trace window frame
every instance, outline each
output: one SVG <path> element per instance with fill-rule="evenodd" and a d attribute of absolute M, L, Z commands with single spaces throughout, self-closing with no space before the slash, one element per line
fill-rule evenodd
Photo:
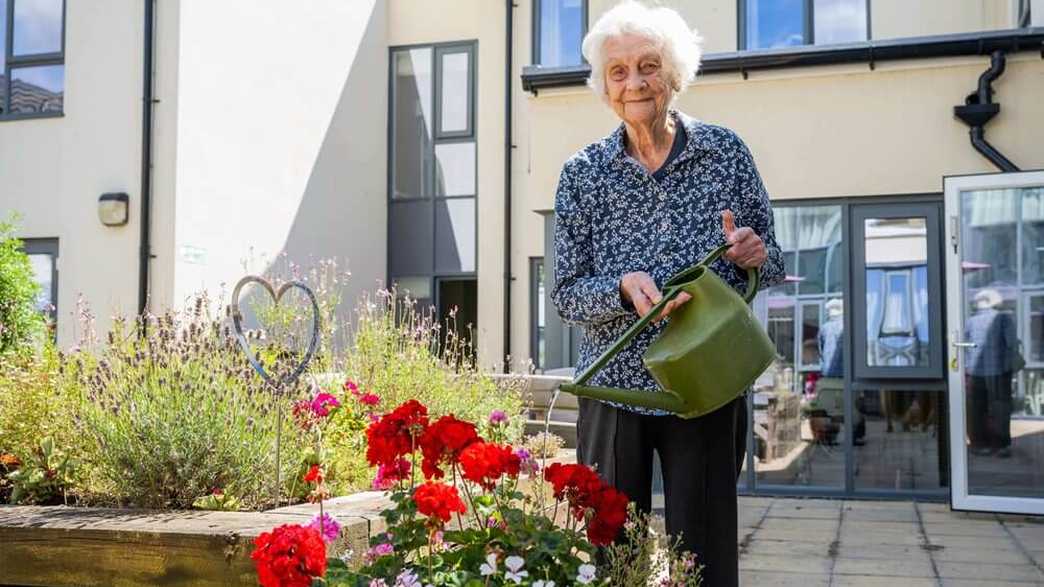
<path fill-rule="evenodd" d="M 541 25 L 541 7 L 543 0 L 533 0 L 532 7 L 531 55 L 531 65 L 543 66 L 540 55 Z M 590 16 L 589 7 L 589 0 L 580 0 L 581 4 L 581 32 L 580 37 L 581 41 L 586 35 L 589 29 L 589 20 Z M 586 60 L 583 56 L 581 51 L 580 64 L 547 66 L 548 67 L 569 67 L 586 64 Z"/>
<path fill-rule="evenodd" d="M 64 101 L 65 95 L 64 80 L 62 95 L 62 111 L 55 112 L 10 113 L 12 78 L 11 71 L 26 67 L 56 65 L 65 66 L 67 7 L 67 0 L 62 0 L 61 45 L 61 51 L 55 52 L 27 55 L 15 57 L 13 49 L 14 19 L 14 8 L 16 0 L 7 0 L 5 8 L 6 12 L 6 20 L 4 33 L 4 48 L 5 62 L 0 71 L 0 81 L 4 86 L 4 93 L 0 109 L 0 121 L 5 121 L 60 117 L 64 116 L 65 105 Z"/>
<path fill-rule="evenodd" d="M 443 42 L 396 45 L 388 47 L 388 118 L 386 128 L 386 200 L 388 208 L 386 247 L 387 252 L 386 273 L 390 284 L 401 277 L 448 278 L 470 278 L 476 274 L 481 252 L 478 239 L 478 219 L 479 171 L 482 157 L 477 140 L 477 110 L 478 40 L 471 39 Z M 431 163 L 433 167 L 424 189 L 425 195 L 418 197 L 397 197 L 395 193 L 396 117 L 396 55 L 418 49 L 431 49 L 431 93 L 432 106 Z M 474 201 L 474 236 L 475 248 L 474 269 L 470 271 L 441 271 L 438 264 L 438 205 L 449 201 L 467 199 Z M 430 216 L 432 240 L 430 244 L 430 258 L 425 261 L 428 268 L 424 270 L 396 271 L 391 252 L 395 244 L 391 230 L 392 216 L 397 206 L 422 206 Z M 442 108 L 442 55 L 466 52 L 469 61 L 468 82 L 470 86 L 468 96 L 467 131 L 441 132 Z M 455 143 L 475 143 L 474 193 L 467 195 L 439 195 L 436 188 L 438 179 L 436 150 L 439 145 Z M 437 285 L 432 281 L 433 302 Z"/>
<path fill-rule="evenodd" d="M 769 48 L 752 49 L 748 48 L 747 36 L 747 3 L 751 0 L 737 0 L 737 51 L 755 51 L 774 50 Z M 803 0 L 804 15 L 802 36 L 804 41 L 801 46 L 815 46 L 815 0 Z M 857 42 L 866 42 L 872 40 L 872 0 L 864 0 L 866 9 L 866 40 Z"/>

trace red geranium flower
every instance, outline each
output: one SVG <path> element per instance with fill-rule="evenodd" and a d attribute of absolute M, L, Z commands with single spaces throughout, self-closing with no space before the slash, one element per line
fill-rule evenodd
<path fill-rule="evenodd" d="M 515 454 L 510 446 L 506 446 L 482 442 L 475 442 L 466 447 L 460 454 L 459 461 L 465 478 L 481 485 L 488 490 L 493 488 L 497 481 L 506 474 L 512 477 L 517 477 L 520 471 L 521 459 Z"/>
<path fill-rule="evenodd" d="M 409 478 L 412 466 L 410 461 L 404 458 L 399 458 L 391 464 L 383 464 L 379 465 L 376 476 L 372 483 L 373 488 L 379 490 L 386 490 L 391 488 L 395 483 Z"/>
<path fill-rule="evenodd" d="M 555 499 L 567 499 L 576 512 L 582 513 L 584 509 L 590 505 L 591 496 L 601 490 L 605 484 L 591 468 L 584 465 L 555 463 L 548 466 L 544 475 L 546 480 L 552 484 Z"/>
<path fill-rule="evenodd" d="M 325 575 L 327 562 L 325 545 L 320 534 L 316 529 L 295 525 L 284 525 L 262 534 L 254 540 L 255 549 L 251 555 L 256 567 L 259 583 L 264 587 L 310 587 L 313 578 Z"/>
<path fill-rule="evenodd" d="M 369 406 L 376 406 L 380 402 L 380 398 L 378 395 L 368 392 L 363 394 L 358 397 L 358 401 L 363 404 Z"/>
<path fill-rule="evenodd" d="M 413 498 L 420 513 L 432 519 L 438 519 L 444 523 L 449 521 L 454 512 L 465 513 L 466 507 L 455 487 L 441 483 L 427 482 L 418 486 L 414 491 Z"/>
<path fill-rule="evenodd" d="M 391 464 L 399 457 L 409 454 L 414 450 L 417 438 L 421 437 L 428 425 L 427 408 L 416 400 L 409 400 L 390 413 L 385 415 L 374 422 L 367 428 L 367 458 L 370 465 Z"/>
<path fill-rule="evenodd" d="M 460 420 L 451 415 L 442 417 L 430 426 L 420 440 L 420 445 L 423 456 L 422 469 L 426 478 L 441 478 L 445 474 L 439 467 L 442 462 L 456 463 L 461 452 L 468 446 L 480 440 L 474 424 Z"/>
<path fill-rule="evenodd" d="M 323 482 L 324 476 L 322 471 L 319 465 L 312 465 L 308 471 L 303 478 L 304 482 L 319 484 Z"/>
<path fill-rule="evenodd" d="M 628 500 L 626 495 L 605 483 L 591 468 L 584 465 L 555 463 L 547 467 L 544 475 L 546 480 L 552 484 L 555 499 L 566 499 L 575 518 L 579 520 L 587 520 L 587 535 L 593 544 L 604 545 L 613 541 L 626 520 Z"/>
<path fill-rule="evenodd" d="M 605 545 L 613 542 L 626 520 L 628 501 L 627 496 L 613 488 L 608 486 L 591 496 L 589 505 L 591 509 L 586 528 L 587 536 L 594 545 Z"/>

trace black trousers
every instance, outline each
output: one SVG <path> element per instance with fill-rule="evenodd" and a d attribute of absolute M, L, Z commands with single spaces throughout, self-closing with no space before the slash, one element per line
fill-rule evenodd
<path fill-rule="evenodd" d="M 970 375 L 970 386 L 967 394 L 968 434 L 972 448 L 995 449 L 1007 448 L 1011 446 L 1010 424 L 1013 408 L 1012 385 L 1012 372 L 1006 372 L 998 375 L 982 377 Z"/>
<path fill-rule="evenodd" d="M 667 533 L 680 538 L 682 549 L 695 553 L 703 567 L 704 586 L 713 587 L 732 587 L 738 585 L 737 518 L 736 483 L 746 450 L 747 412 L 745 398 L 741 398 L 706 416 L 687 420 L 672 416 L 650 416 L 616 408 L 596 400 L 579 399 L 579 407 L 577 456 L 580 462 L 594 467 L 605 480 L 627 495 L 642 512 L 649 512 L 651 508 L 653 450 L 659 455 L 663 476 Z"/>

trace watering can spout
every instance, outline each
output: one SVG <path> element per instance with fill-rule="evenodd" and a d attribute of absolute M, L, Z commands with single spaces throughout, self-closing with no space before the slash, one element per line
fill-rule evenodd
<path fill-rule="evenodd" d="M 680 414 L 688 411 L 683 399 L 673 393 L 622 389 L 596 386 L 580 385 L 570 383 L 561 385 L 561 390 L 577 396 L 629 405 L 643 408 L 666 411 Z"/>

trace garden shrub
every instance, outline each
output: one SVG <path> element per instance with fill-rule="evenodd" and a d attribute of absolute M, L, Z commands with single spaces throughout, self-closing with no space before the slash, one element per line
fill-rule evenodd
<path fill-rule="evenodd" d="M 22 243 L 14 237 L 14 219 L 10 220 L 0 220 L 0 357 L 13 354 L 27 355 L 34 349 L 35 343 L 42 338 L 45 322 L 43 315 L 36 309 L 36 301 L 40 286 L 35 282 L 32 267 L 28 257 L 22 249 Z"/>
<path fill-rule="evenodd" d="M 434 417 L 450 414 L 483 427 L 494 410 L 503 411 L 508 417 L 506 436 L 512 441 L 520 436 L 524 422 L 521 416 L 523 404 L 522 379 L 495 380 L 476 366 L 471 339 L 456 335 L 452 324 L 440 325 L 431 312 L 418 310 L 414 302 L 397 298 L 396 293 L 381 290 L 375 296 L 367 295 L 360 299 L 355 308 L 355 324 L 350 337 L 351 345 L 346 354 L 344 368 L 347 378 L 357 384 L 362 393 L 370 392 L 380 399 L 374 409 L 376 413 L 414 398 L 426 405 Z M 365 439 L 359 431 L 346 431 L 336 416 L 327 429 L 325 443 L 333 456 L 332 467 L 338 474 L 336 489 L 343 491 L 368 487 L 372 476 L 363 457 Z"/>
<path fill-rule="evenodd" d="M 218 490 L 238 500 L 245 508 L 260 508 L 273 502 L 275 436 L 282 427 L 280 469 L 284 496 L 292 483 L 305 449 L 303 436 L 292 423 L 289 407 L 292 398 L 305 394 L 304 383 L 284 397 L 277 397 L 251 369 L 228 326 L 210 316 L 208 300 L 201 296 L 189 310 L 148 318 L 148 329 L 142 337 L 122 320 L 116 320 L 107 345 L 92 365 L 91 357 L 76 357 L 76 379 L 84 396 L 82 431 L 93 443 L 90 460 L 105 484 L 105 492 L 132 505 L 166 508 L 190 508 L 197 499 Z M 285 417 L 277 426 L 276 415 L 281 406 Z M 277 363 L 267 367 L 277 372 L 283 370 Z"/>

